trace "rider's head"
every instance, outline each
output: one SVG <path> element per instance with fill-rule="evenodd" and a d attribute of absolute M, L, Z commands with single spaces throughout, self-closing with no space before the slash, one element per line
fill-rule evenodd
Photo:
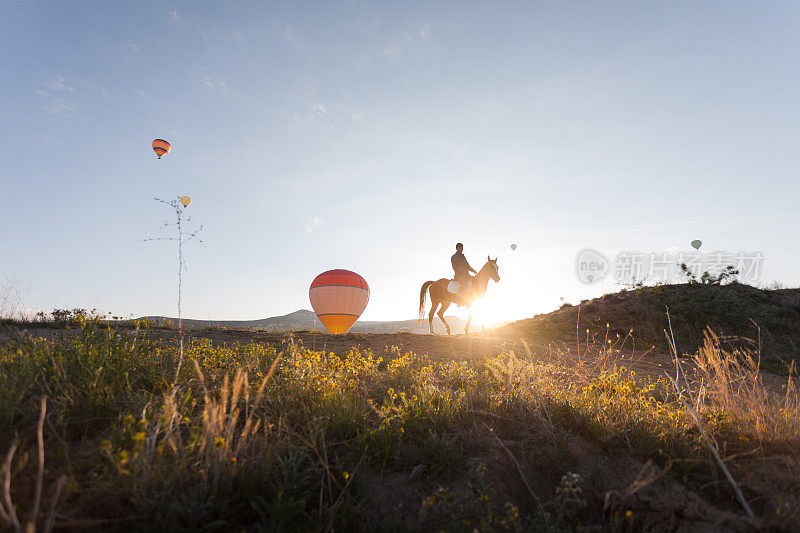
<path fill-rule="evenodd" d="M 456 246 L 456 250 L 458 253 L 462 253 L 463 249 L 463 244 L 461 243 L 457 243 Z"/>

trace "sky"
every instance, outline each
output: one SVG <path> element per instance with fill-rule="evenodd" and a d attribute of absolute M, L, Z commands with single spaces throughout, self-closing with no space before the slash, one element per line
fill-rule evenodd
<path fill-rule="evenodd" d="M 176 315 L 176 243 L 142 239 L 171 235 L 163 225 L 173 213 L 152 198 L 193 197 L 186 214 L 203 226 L 202 241 L 186 244 L 182 314 L 198 319 L 256 319 L 309 308 L 308 287 L 317 273 L 338 267 L 356 271 L 368 281 L 372 295 L 362 320 L 414 318 L 422 282 L 451 275 L 449 258 L 459 240 L 474 268 L 497 256 L 502 281 L 490 285 L 481 310 L 494 321 L 524 318 L 622 288 L 611 276 L 589 286 L 576 276 L 576 256 L 587 247 L 612 260 L 622 251 L 675 254 L 690 250 L 689 241 L 702 238 L 704 250 L 757 253 L 763 257 L 757 282 L 800 286 L 797 216 L 800 168 L 800 4 L 793 2 L 686 1 L 658 2 L 48 2 L 0 0 L 0 278 L 23 287 L 27 309 L 90 308 L 123 316 Z M 149 145 L 154 138 L 168 139 L 173 150 L 159 161 Z"/>

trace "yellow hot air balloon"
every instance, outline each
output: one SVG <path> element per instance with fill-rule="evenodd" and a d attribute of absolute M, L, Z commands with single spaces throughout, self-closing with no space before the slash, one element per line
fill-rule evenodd
<path fill-rule="evenodd" d="M 311 304 L 317 316 L 329 332 L 333 334 L 345 334 L 357 320 L 366 307 L 369 299 L 369 286 L 362 276 L 354 272 L 341 269 L 337 269 L 321 273 L 313 281 L 309 290 L 309 296 Z"/>
<path fill-rule="evenodd" d="M 191 202 L 192 201 L 190 197 L 188 196 L 182 196 L 180 199 L 181 204 L 185 207 L 187 207 Z"/>
<path fill-rule="evenodd" d="M 155 139 L 152 143 L 152 147 L 159 159 L 164 155 L 170 152 L 171 148 L 170 143 L 165 140 L 161 139 Z"/>

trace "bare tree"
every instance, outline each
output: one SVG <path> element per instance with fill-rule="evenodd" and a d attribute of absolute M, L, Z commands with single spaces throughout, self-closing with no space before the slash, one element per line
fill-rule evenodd
<path fill-rule="evenodd" d="M 196 240 L 202 242 L 197 236 L 203 228 L 192 221 L 191 217 L 184 216 L 185 207 L 181 202 L 181 197 L 177 197 L 168 201 L 157 198 L 153 199 L 172 208 L 175 213 L 175 222 L 165 221 L 163 227 L 173 227 L 177 231 L 174 237 L 154 237 L 143 239 L 143 242 L 158 241 L 162 240 L 178 242 L 178 270 L 177 274 L 178 284 L 177 306 L 178 312 L 179 347 L 179 361 L 176 369 L 175 382 L 176 384 L 182 363 L 183 355 L 182 303 L 182 272 L 186 268 L 186 264 L 183 253 L 183 245 L 189 241 Z"/>

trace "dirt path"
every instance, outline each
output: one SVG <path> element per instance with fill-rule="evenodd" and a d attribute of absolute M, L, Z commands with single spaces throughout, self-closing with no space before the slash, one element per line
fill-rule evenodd
<path fill-rule="evenodd" d="M 470 360 L 513 353 L 518 357 L 549 360 L 572 366 L 581 359 L 583 368 L 595 366 L 597 372 L 612 365 L 627 367 L 640 376 L 658 377 L 668 373 L 675 376 L 675 364 L 671 355 L 649 351 L 636 351 L 626 348 L 615 351 L 607 358 L 597 357 L 597 345 L 590 350 L 575 343 L 552 342 L 545 339 L 534 339 L 488 333 L 449 336 L 406 333 L 351 333 L 344 335 L 331 335 L 326 333 L 306 331 L 284 332 L 265 332 L 241 330 L 220 330 L 204 331 L 188 330 L 187 337 L 211 339 L 214 345 L 255 342 L 279 346 L 293 338 L 296 342 L 312 349 L 345 355 L 353 348 L 367 349 L 379 356 L 387 358 L 393 357 L 397 352 L 404 353 L 410 352 L 427 355 L 434 360 Z M 74 334 L 76 329 L 37 328 L 26 330 L 27 334 L 36 337 L 51 337 Z M 762 377 L 767 385 L 777 392 L 785 390 L 787 378 L 762 371 Z M 154 337 L 167 341 L 177 339 L 177 331 L 168 329 L 154 329 L 149 333 Z M 10 331 L 0 331 L 0 345 L 10 341 Z M 691 377 L 692 363 L 684 358 L 683 363 L 686 371 Z"/>
<path fill-rule="evenodd" d="M 395 348 L 401 353 L 410 352 L 427 355 L 434 360 L 471 360 L 513 353 L 517 357 L 525 359 L 539 359 L 562 363 L 569 367 L 579 366 L 583 369 L 594 369 L 591 373 L 599 373 L 604 369 L 613 367 L 627 367 L 640 377 L 647 376 L 656 379 L 666 373 L 674 377 L 676 371 L 674 359 L 671 354 L 648 351 L 635 351 L 631 349 L 610 350 L 606 356 L 598 355 L 599 346 L 588 348 L 576 344 L 487 333 L 465 335 L 461 334 L 448 336 L 406 333 L 383 334 L 355 333 L 340 335 L 304 331 L 288 333 L 260 332 L 237 330 L 217 331 L 189 332 L 189 337 L 210 338 L 215 345 L 254 342 L 279 346 L 290 338 L 306 347 L 343 356 L 353 348 L 367 349 L 379 356 L 390 358 L 396 354 Z M 774 391 L 780 393 L 785 391 L 788 378 L 767 372 L 762 372 L 761 376 L 767 386 Z M 688 358 L 683 358 L 682 364 L 689 380 L 693 382 L 694 366 Z M 160 330 L 156 334 L 164 339 L 175 338 L 178 332 L 170 330 Z"/>
<path fill-rule="evenodd" d="M 280 345 L 287 341 L 290 337 L 303 346 L 318 350 L 344 355 L 355 347 L 372 350 L 377 355 L 391 354 L 394 346 L 402 353 L 411 352 L 427 355 L 434 359 L 469 359 L 496 355 L 513 351 L 520 355 L 531 352 L 543 354 L 546 349 L 546 343 L 537 343 L 522 339 L 488 334 L 454 335 L 450 336 L 438 335 L 424 335 L 409 333 L 376 334 L 370 333 L 351 333 L 344 335 L 332 335 L 325 333 L 308 331 L 282 332 L 263 332 L 231 329 L 205 331 L 189 330 L 185 333 L 187 337 L 211 339 L 214 345 L 251 342 Z M 22 331 L 28 336 L 49 338 L 78 333 L 76 329 L 30 328 Z M 177 339 L 177 330 L 155 328 L 150 330 L 150 335 L 156 339 L 169 340 Z M 0 345 L 11 341 L 13 336 L 9 330 L 0 331 Z"/>
<path fill-rule="evenodd" d="M 207 331 L 187 330 L 186 337 L 211 339 L 214 345 L 255 342 L 279 346 L 291 338 L 308 348 L 344 355 L 354 348 L 367 349 L 380 356 L 391 356 L 398 350 L 402 353 L 410 352 L 427 355 L 435 360 L 453 359 L 467 360 L 512 353 L 521 358 L 541 358 L 559 360 L 566 364 L 574 364 L 578 358 L 592 362 L 596 355 L 596 349 L 589 350 L 574 343 L 552 342 L 546 339 L 534 339 L 517 336 L 493 334 L 489 332 L 468 335 L 460 334 L 450 336 L 407 333 L 349 333 L 345 335 L 332 335 L 325 333 L 308 331 L 282 332 L 265 332 L 241 330 L 215 330 Z M 659 375 L 675 366 L 670 355 L 650 352 L 637 352 L 626 348 L 613 353 L 613 360 L 617 365 L 632 368 L 641 374 Z M 23 331 L 28 335 L 35 337 L 54 337 L 76 333 L 78 329 L 33 328 Z M 167 341 L 177 339 L 177 330 L 155 328 L 149 331 L 151 336 Z M 0 345 L 10 341 L 12 334 L 8 330 L 0 332 Z"/>

